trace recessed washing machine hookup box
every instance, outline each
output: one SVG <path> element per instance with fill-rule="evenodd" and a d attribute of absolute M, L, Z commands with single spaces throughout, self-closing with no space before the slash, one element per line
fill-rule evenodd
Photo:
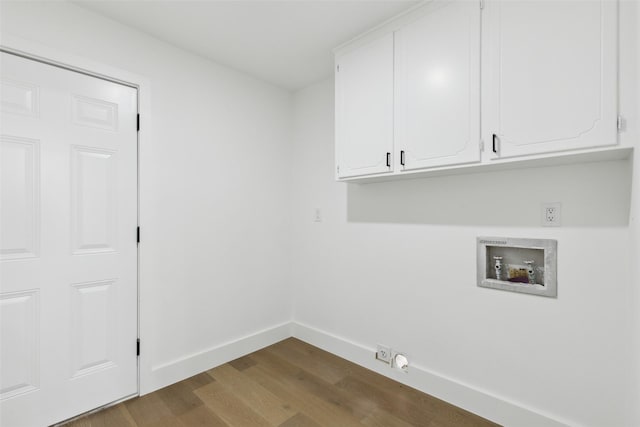
<path fill-rule="evenodd" d="M 499 237 L 477 237 L 477 286 L 550 297 L 557 297 L 557 241 L 549 239 L 534 239 Z"/>

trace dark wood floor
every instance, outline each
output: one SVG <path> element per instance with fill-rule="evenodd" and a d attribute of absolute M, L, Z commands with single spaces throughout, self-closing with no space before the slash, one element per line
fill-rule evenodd
<path fill-rule="evenodd" d="M 366 426 L 394 427 L 399 426 L 451 427 L 476 426 L 495 426 L 495 424 L 445 402 L 403 385 L 296 339 L 290 338 L 264 349 L 152 393 L 70 422 L 66 427 L 95 426 L 233 426 L 244 427 L 259 426 L 304 427 L 329 426 L 333 427 Z"/>

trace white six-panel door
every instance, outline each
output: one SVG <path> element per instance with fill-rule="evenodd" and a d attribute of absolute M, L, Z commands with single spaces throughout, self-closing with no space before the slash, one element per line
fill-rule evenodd
<path fill-rule="evenodd" d="M 487 104 L 483 114 L 485 122 L 485 138 L 492 150 L 495 141 L 495 157 L 507 157 L 610 145 L 617 144 L 617 2 L 609 0 L 577 1 L 488 1 L 486 5 L 486 59 L 489 84 L 486 91 Z"/>
<path fill-rule="evenodd" d="M 342 55 L 337 59 L 336 84 L 336 150 L 337 177 L 341 178 L 372 174 L 387 173 L 392 171 L 393 139 L 393 34 L 388 34 L 357 49 Z"/>
<path fill-rule="evenodd" d="M 464 1 L 435 3 L 427 8 L 424 15 L 395 32 L 395 127 L 396 165 L 401 171 L 440 166 L 480 161 L 480 2 Z"/>
<path fill-rule="evenodd" d="M 4 426 L 42 426 L 51 424 L 130 395 L 137 393 L 137 257 L 136 238 L 137 216 L 137 91 L 133 88 L 1 52 L 0 74 L 1 84 L 0 150 L 1 162 L 0 309 L 1 333 L 0 424 Z"/>

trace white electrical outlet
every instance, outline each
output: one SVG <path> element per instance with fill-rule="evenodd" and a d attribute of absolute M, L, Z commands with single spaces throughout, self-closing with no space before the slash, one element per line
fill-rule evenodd
<path fill-rule="evenodd" d="M 561 226 L 561 202 L 554 202 L 552 203 L 544 203 L 541 205 L 542 221 L 543 226 Z"/>
<path fill-rule="evenodd" d="M 390 364 L 391 362 L 391 355 L 392 351 L 390 347 L 377 344 L 377 348 L 376 355 L 376 359 L 385 363 Z"/>

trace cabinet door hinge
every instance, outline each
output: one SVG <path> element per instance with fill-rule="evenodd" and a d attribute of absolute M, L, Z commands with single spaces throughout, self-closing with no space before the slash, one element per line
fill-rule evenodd
<path fill-rule="evenodd" d="M 480 152 L 484 152 L 485 148 L 484 140 L 482 139 L 480 139 Z"/>
<path fill-rule="evenodd" d="M 136 122 L 137 130 L 138 131 L 140 131 L 140 114 L 137 114 Z"/>
<path fill-rule="evenodd" d="M 624 121 L 623 117 L 619 115 L 618 117 L 617 115 L 617 121 L 616 126 L 617 124 L 617 129 L 618 131 L 622 131 L 624 123 Z"/>
<path fill-rule="evenodd" d="M 140 228 L 138 225 L 137 230 L 137 234 L 136 241 L 139 245 L 140 241 Z"/>
<path fill-rule="evenodd" d="M 340 169 L 339 164 L 337 167 L 337 172 L 339 175 Z"/>
<path fill-rule="evenodd" d="M 138 338 L 136 342 L 136 355 L 139 356 L 140 356 L 140 339 Z"/>
<path fill-rule="evenodd" d="M 338 64 L 336 67 L 336 71 L 339 72 L 340 71 L 340 67 Z"/>

